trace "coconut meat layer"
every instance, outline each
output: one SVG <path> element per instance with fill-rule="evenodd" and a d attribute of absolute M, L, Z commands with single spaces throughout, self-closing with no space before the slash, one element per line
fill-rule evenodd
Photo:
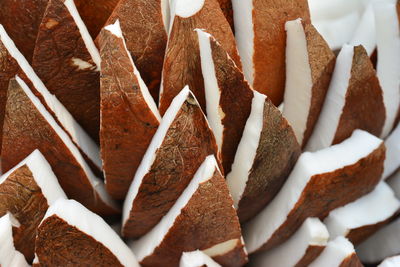
<path fill-rule="evenodd" d="M 395 257 L 391 257 L 386 259 L 379 265 L 377 266 L 380 267 L 396 267 L 400 266 L 400 256 L 393 256 Z"/>
<path fill-rule="evenodd" d="M 208 256 L 202 252 L 198 250 L 196 251 L 188 252 L 184 252 L 180 260 L 180 267 L 195 267 L 204 266 L 204 265 L 208 267 L 218 267 L 222 266 L 220 265 L 213 260 Z"/>
<path fill-rule="evenodd" d="M 175 8 L 175 15 L 176 15 L 183 18 L 188 18 L 193 16 L 200 11 L 203 7 L 204 6 L 205 0 L 193 0 L 189 1 L 183 0 L 174 0 Z"/>
<path fill-rule="evenodd" d="M 329 242 L 326 247 L 317 259 L 310 264 L 309 267 L 318 267 L 322 266 L 327 267 L 336 267 L 340 266 L 343 261 L 347 258 L 351 256 L 355 253 L 353 245 L 349 240 L 342 236 L 340 236 Z"/>
<path fill-rule="evenodd" d="M 384 163 L 384 172 L 382 178 L 385 179 L 387 178 L 395 172 L 400 166 L 400 157 L 397 155 L 400 155 L 400 123 L 391 134 L 387 137 L 385 141 L 386 151 L 386 157 Z"/>

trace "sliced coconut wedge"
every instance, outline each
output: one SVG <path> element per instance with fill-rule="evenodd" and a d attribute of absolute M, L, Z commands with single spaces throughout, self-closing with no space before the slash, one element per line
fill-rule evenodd
<path fill-rule="evenodd" d="M 22 79 L 29 85 L 31 90 L 36 94 L 45 106 L 46 108 L 53 116 L 59 124 L 67 133 L 82 153 L 96 174 L 101 173 L 101 163 L 99 147 L 97 145 L 87 134 L 55 96 L 50 93 L 24 57 L 16 47 L 14 43 L 10 38 L 1 24 L 0 27 L 0 42 L 3 44 L 7 51 L 8 57 L 13 59 L 18 63 L 19 71 Z M 1 76 L 0 79 L 2 84 L 7 84 L 7 89 L 10 76 Z M 6 166 L 3 163 L 2 170 L 7 171 L 19 162 L 14 162 L 14 164 Z M 16 73 L 12 76 L 14 77 Z"/>
<path fill-rule="evenodd" d="M 37 231 L 35 254 L 36 254 L 35 263 L 39 266 L 64 266 L 74 264 L 74 265 L 95 266 L 139 266 L 135 257 L 129 248 L 102 218 L 88 210 L 79 203 L 73 200 L 68 200 L 60 199 L 50 206 L 46 214 Z"/>
<path fill-rule="evenodd" d="M 104 189 L 104 185 L 100 179 L 95 176 L 77 148 L 63 129 L 58 124 L 25 83 L 17 76 L 16 80 L 11 80 L 8 92 L 8 98 L 6 108 L 6 113 L 3 130 L 2 162 L 3 166 L 12 166 L 16 164 L 36 149 L 40 150 L 49 162 L 60 184 L 68 196 L 79 201 L 90 209 L 102 215 L 112 215 L 118 213 L 118 209 L 116 205 L 107 194 Z"/>
<path fill-rule="evenodd" d="M 203 78 L 201 74 L 201 63 L 197 33 L 193 30 L 197 28 L 203 29 L 213 35 L 219 41 L 221 45 L 228 53 L 234 61 L 239 69 L 241 69 L 241 64 L 233 34 L 231 29 L 221 10 L 217 0 L 192 0 L 189 5 L 186 0 L 176 0 L 171 2 L 171 23 L 168 43 L 165 56 L 162 76 L 163 76 L 160 95 L 160 111 L 163 115 L 173 99 L 185 85 L 189 85 L 204 111 L 205 109 L 205 95 Z"/>
<path fill-rule="evenodd" d="M 263 266 L 294 266 L 298 267 L 303 266 L 308 266 L 314 259 L 318 257 L 325 247 L 329 238 L 329 234 L 324 224 L 317 218 L 308 218 L 291 238 L 279 246 L 266 252 L 257 254 L 250 258 L 250 266 L 258 267 Z"/>
<path fill-rule="evenodd" d="M 381 134 L 385 118 L 385 108 L 383 98 L 383 93 L 371 61 L 365 50 L 362 46 L 354 46 L 344 45 L 338 57 L 330 86 L 323 107 L 322 111 L 314 130 L 307 144 L 306 149 L 310 151 L 316 151 L 341 142 L 350 136 L 355 129 L 361 129 L 369 132 L 377 136 Z"/>
<path fill-rule="evenodd" d="M 328 217 L 324 221 L 332 238 L 336 238 L 338 236 L 344 236 L 350 240 L 355 245 L 360 243 L 390 221 L 398 213 L 400 206 L 400 201 L 396 198 L 392 189 L 386 184 L 386 183 L 381 182 L 372 192 L 362 197 L 357 200 L 342 207 L 336 209 L 330 212 Z"/>
<path fill-rule="evenodd" d="M 182 256 L 180 260 L 179 266 L 182 267 L 221 267 L 221 265 L 220 265 L 214 261 L 214 260 L 204 253 L 201 251 L 197 250 L 195 251 L 182 253 Z"/>
<path fill-rule="evenodd" d="M 158 101 L 162 69 L 167 41 L 169 22 L 169 7 L 168 0 L 121 0 L 116 7 L 105 25 L 113 24 L 117 20 L 119 20 L 126 42 L 126 46 L 132 57 L 144 81 L 147 85 L 154 99 Z M 98 42 L 99 37 L 95 40 Z"/>
<path fill-rule="evenodd" d="M 378 267 L 395 267 L 400 266 L 400 255 L 398 256 L 396 256 L 385 259 L 383 262 L 378 265 Z"/>
<path fill-rule="evenodd" d="M 377 65 L 377 74 L 383 90 L 383 94 L 386 111 L 386 118 L 382 134 L 383 138 L 387 136 L 394 127 L 399 110 L 400 102 L 400 94 L 399 90 L 400 82 L 400 34 L 399 19 L 395 3 L 374 3 L 374 9 L 376 25 L 376 31 L 378 58 Z"/>
<path fill-rule="evenodd" d="M 173 101 L 170 107 L 165 114 L 139 166 L 124 203 L 123 216 L 123 226 L 122 233 L 124 237 L 135 238 L 143 235 L 156 225 L 174 204 L 191 180 L 194 174 L 207 156 L 211 154 L 217 155 L 217 147 L 214 137 L 206 119 L 198 103 L 189 89 L 185 87 Z"/>
<path fill-rule="evenodd" d="M 79 15 L 73 0 L 49 0 L 49 3 L 40 26 L 36 42 L 32 63 L 33 68 L 50 92 L 55 95 L 77 121 L 90 135 L 95 140 L 99 141 L 100 106 L 99 79 L 100 71 L 100 55 L 84 24 Z"/>
<path fill-rule="evenodd" d="M 66 198 L 65 194 L 61 188 L 49 164 L 41 153 L 37 149 L 34 152 L 7 173 L 0 177 L 0 207 L 0 216 L 4 216 L 8 212 L 12 213 L 20 223 L 18 229 L 14 231 L 14 243 L 17 250 L 23 253 L 30 263 L 34 257 L 34 246 L 36 230 L 45 214 L 48 207 L 60 198 Z"/>
<path fill-rule="evenodd" d="M 335 55 L 330 49 L 328 45 L 311 24 L 302 23 L 301 19 L 286 22 L 287 41 L 286 52 L 286 82 L 284 98 L 285 105 L 282 113 L 292 126 L 298 141 L 303 146 L 306 144 L 314 128 L 322 108 L 331 78 L 335 63 Z"/>
<path fill-rule="evenodd" d="M 201 250 L 220 264 L 224 266 L 243 266 L 247 259 L 241 235 L 239 221 L 234 208 L 233 203 L 224 179 L 219 170 L 214 156 L 208 156 L 201 165 L 188 186 L 170 210 L 152 230 L 138 240 L 133 242 L 131 247 L 142 266 L 177 266 L 182 253 L 186 251 Z"/>
<path fill-rule="evenodd" d="M 137 169 L 158 126 L 161 119 L 155 103 L 140 75 L 126 47 L 118 19 L 115 24 L 109 25 L 102 30 L 99 37 L 100 49 L 102 61 L 101 68 L 101 126 L 100 131 L 101 151 L 107 191 L 116 199 L 123 201 Z M 115 64 L 115 59 L 118 59 L 118 64 Z"/>
<path fill-rule="evenodd" d="M 400 156 L 399 158 L 400 152 L 400 124 L 398 124 L 398 125 L 386 139 L 385 141 L 386 149 L 386 157 L 385 161 L 383 179 L 387 179 L 390 175 L 394 174 L 396 171 L 400 166 Z"/>
<path fill-rule="evenodd" d="M 8 213 L 0 218 L 0 266 L 9 267 L 26 267 L 31 266 L 27 262 L 23 254 L 17 250 L 14 245 L 13 236 L 13 229 L 17 229 L 20 225 L 19 222 L 10 214 Z"/>
<path fill-rule="evenodd" d="M 376 43 L 375 20 L 373 5 L 369 4 L 366 8 L 356 29 L 353 37 L 349 44 L 356 45 L 363 45 L 366 50 L 368 55 L 371 57 L 376 48 L 377 43 Z"/>
<path fill-rule="evenodd" d="M 287 181 L 277 195 L 268 206 L 244 226 L 243 232 L 247 248 L 250 253 L 260 250 L 267 250 L 285 241 L 299 228 L 306 218 L 311 217 L 325 218 L 331 210 L 349 203 L 370 192 L 379 181 L 383 170 L 383 164 L 385 153 L 383 141 L 368 133 L 357 129 L 350 138 L 339 144 L 314 153 L 306 152 L 301 155 Z"/>
<path fill-rule="evenodd" d="M 254 89 L 268 96 L 275 105 L 279 105 L 283 99 L 285 84 L 285 56 L 286 42 L 285 23 L 290 20 L 301 18 L 307 23 L 310 22 L 308 6 L 307 0 L 274 0 L 270 1 L 254 0 L 232 0 L 234 14 L 235 30 L 235 34 L 240 54 L 243 64 L 243 69 L 245 76 Z"/>
<path fill-rule="evenodd" d="M 363 266 L 357 256 L 355 252 L 353 244 L 345 238 L 340 236 L 329 242 L 324 250 L 318 258 L 309 265 L 309 267 L 361 267 Z"/>

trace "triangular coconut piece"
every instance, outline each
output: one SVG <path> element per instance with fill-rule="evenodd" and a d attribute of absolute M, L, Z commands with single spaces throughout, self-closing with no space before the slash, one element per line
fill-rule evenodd
<path fill-rule="evenodd" d="M 242 266 L 248 261 L 241 235 L 239 221 L 234 208 L 233 203 L 224 179 L 218 168 L 215 156 L 208 156 L 198 169 L 190 183 L 170 210 L 152 230 L 138 240 L 133 242 L 131 247 L 142 266 L 178 266 L 182 252 L 199 249 L 223 266 Z"/>
<path fill-rule="evenodd" d="M 105 191 L 103 182 L 95 176 L 79 151 L 65 131 L 61 128 L 25 83 L 18 76 L 15 80 L 11 80 L 8 92 L 8 96 L 6 108 L 6 114 L 3 128 L 2 161 L 3 166 L 16 165 L 12 163 L 18 162 L 36 149 L 40 150 L 49 162 L 58 179 L 60 184 L 68 196 L 79 201 L 90 209 L 102 215 L 112 215 L 118 213 L 118 208 Z"/>
<path fill-rule="evenodd" d="M 202 29 L 208 32 L 218 40 L 224 50 L 229 54 L 236 64 L 239 69 L 241 69 L 241 63 L 232 31 L 222 12 L 217 0 L 192 0 L 189 5 L 186 0 L 173 0 L 171 7 L 171 23 L 162 76 L 163 76 L 160 94 L 160 111 L 163 115 L 173 99 L 185 85 L 189 85 L 204 111 L 205 109 L 205 99 L 204 84 L 201 69 L 201 63 L 197 33 L 193 30 L 197 28 Z"/>
<path fill-rule="evenodd" d="M 138 168 L 125 200 L 123 211 L 123 226 L 122 233 L 124 237 L 133 238 L 142 236 L 157 224 L 173 205 L 190 182 L 194 174 L 207 156 L 211 154 L 217 155 L 217 147 L 214 136 L 198 103 L 188 87 L 185 87 L 174 99 L 170 107 L 165 114 Z"/>
<path fill-rule="evenodd" d="M 179 267 L 222 267 L 210 257 L 203 252 L 198 250 L 195 251 L 182 253 L 182 256 L 180 260 Z"/>
<path fill-rule="evenodd" d="M 366 8 L 354 33 L 354 35 L 350 43 L 351 44 L 356 46 L 359 45 L 363 45 L 366 50 L 368 55 L 371 57 L 376 49 L 377 41 L 376 41 L 375 18 L 373 6 L 371 3 Z"/>
<path fill-rule="evenodd" d="M 156 105 L 140 75 L 126 47 L 118 19 L 115 24 L 105 27 L 100 34 L 100 49 L 102 62 L 101 67 L 101 126 L 100 131 L 101 151 L 107 191 L 116 199 L 120 200 L 124 199 L 137 169 L 148 147 L 161 119 Z M 114 64 L 117 57 L 119 64 Z"/>
<path fill-rule="evenodd" d="M 234 62 L 220 44 L 209 34 L 201 30 L 197 30 L 199 43 L 201 62 L 201 71 L 204 79 L 204 83 L 206 103 L 206 114 L 215 135 L 221 156 L 225 173 L 228 173 L 234 160 L 235 154 L 248 118 L 251 111 L 252 101 L 254 94 L 243 75 Z"/>
<path fill-rule="evenodd" d="M 338 57 L 330 86 L 319 118 L 314 130 L 307 144 L 306 149 L 310 151 L 314 151 L 328 147 L 333 144 L 339 143 L 349 137 L 355 129 L 362 129 L 380 137 L 385 119 L 385 107 L 383 99 L 383 93 L 377 76 L 370 59 L 365 50 L 362 46 L 354 46 L 344 45 Z"/>
<path fill-rule="evenodd" d="M 303 23 L 301 19 L 286 22 L 287 41 L 286 50 L 286 79 L 283 114 L 292 126 L 298 141 L 303 147 L 307 142 L 314 128 L 322 108 L 332 75 L 336 57 L 322 37 L 311 24 Z"/>
<path fill-rule="evenodd" d="M 357 200 L 342 207 L 336 209 L 330 212 L 328 217 L 324 221 L 332 238 L 339 236 L 344 236 L 350 240 L 355 245 L 360 243 L 390 221 L 396 216 L 400 206 L 400 201 L 396 198 L 392 189 L 385 183 L 381 182 L 372 192 L 362 197 Z"/>
<path fill-rule="evenodd" d="M 35 150 L 34 152 L 7 173 L 0 177 L 0 216 L 4 216 L 8 212 L 13 213 L 20 224 L 18 228 L 14 233 L 14 243 L 17 250 L 23 253 L 30 263 L 34 257 L 34 241 L 37 228 L 45 214 L 48 207 L 59 198 L 66 198 L 65 194 L 61 188 L 49 164 L 39 151 Z"/>
<path fill-rule="evenodd" d="M 139 267 L 137 260 L 129 248 L 103 219 L 96 214 L 88 210 L 79 203 L 73 200 L 66 200 L 60 199 L 50 206 L 46 214 L 37 231 L 34 266 L 65 266 L 69 265 L 82 266 L 126 266 Z"/>
<path fill-rule="evenodd" d="M 396 256 L 387 258 L 381 263 L 377 266 L 380 267 L 396 267 L 400 266 L 400 255 Z"/>
<path fill-rule="evenodd" d="M 257 254 L 250 258 L 250 266 L 258 267 L 265 266 L 294 266 L 298 267 L 303 266 L 308 266 L 313 260 L 319 256 L 324 249 L 329 239 L 329 234 L 324 224 L 317 218 L 308 218 L 292 237 L 284 243 L 268 251 Z"/>
<path fill-rule="evenodd" d="M 126 46 L 132 57 L 144 81 L 147 85 L 153 98 L 158 101 L 162 69 L 167 41 L 170 16 L 169 18 L 169 0 L 121 0 L 118 4 L 105 25 L 113 24 L 116 20 L 120 21 L 121 28 L 126 41 Z M 95 40 L 98 44 L 99 37 Z"/>
<path fill-rule="evenodd" d="M 275 105 L 279 105 L 282 101 L 284 93 L 285 83 L 285 58 L 286 40 L 285 23 L 290 20 L 301 18 L 307 23 L 310 22 L 308 6 L 307 0 L 271 0 L 267 1 L 261 0 L 232 0 L 235 26 L 235 35 L 238 47 L 243 64 L 243 69 L 245 76 L 254 89 L 268 96 Z"/>
<path fill-rule="evenodd" d="M 99 80 L 100 72 L 100 55 L 92 39 L 79 15 L 73 0 L 49 0 L 49 3 L 40 26 L 36 42 L 32 63 L 32 67 L 50 92 L 55 95 L 77 121 L 90 135 L 95 140 L 99 141 L 100 106 Z"/>
<path fill-rule="evenodd" d="M 18 64 L 18 72 L 20 73 L 21 77 L 28 85 L 33 92 L 40 100 L 46 108 L 53 116 L 58 123 L 68 134 L 79 149 L 84 157 L 92 169 L 97 175 L 101 175 L 101 167 L 100 150 L 96 143 L 93 141 L 55 96 L 50 93 L 25 58 L 17 48 L 14 43 L 8 35 L 2 25 L 0 25 L 0 49 L 6 49 L 4 50 L 0 50 L 0 53 L 9 59 L 10 69 L 15 70 L 14 63 Z M 6 75 L 0 75 L 0 83 L 5 86 L 8 86 L 5 88 L 0 88 L 0 90 L 6 89 L 7 91 L 11 72 Z M 2 163 L 2 170 L 7 171 L 24 158 L 22 158 L 15 162 L 10 162 L 10 164 Z M 12 77 L 14 77 L 16 73 L 14 73 Z M 0 103 L 6 99 L 0 101 Z"/>
<path fill-rule="evenodd" d="M 385 179 L 389 177 L 396 172 L 396 171 L 400 166 L 400 156 L 399 158 L 400 152 L 400 124 L 397 125 L 397 126 L 386 139 L 385 141 L 386 149 L 386 155 L 384 169 L 383 179 Z"/>
<path fill-rule="evenodd" d="M 261 250 L 267 250 L 285 241 L 299 228 L 306 218 L 311 217 L 325 218 L 330 211 L 351 202 L 372 191 L 380 179 L 383 169 L 383 163 L 385 155 L 385 149 L 383 141 L 368 133 L 357 129 L 351 137 L 340 144 L 312 153 L 307 151 L 301 155 L 287 181 L 272 202 L 254 218 L 244 225 L 243 232 L 247 250 L 251 253 Z"/>
<path fill-rule="evenodd" d="M 0 218 L 0 266 L 9 267 L 26 267 L 31 266 L 27 262 L 23 254 L 17 250 L 14 245 L 13 236 L 13 229 L 17 229 L 20 225 L 19 222 L 10 214 L 8 213 Z"/>
<path fill-rule="evenodd" d="M 340 236 L 329 242 L 324 250 L 318 258 L 308 266 L 311 267 L 361 267 L 363 266 L 356 254 L 353 245 L 350 241 L 343 237 Z"/>

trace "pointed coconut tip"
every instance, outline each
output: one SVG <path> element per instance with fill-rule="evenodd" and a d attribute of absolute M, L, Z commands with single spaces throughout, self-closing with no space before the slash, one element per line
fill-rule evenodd
<path fill-rule="evenodd" d="M 195 251 L 182 253 L 182 258 L 181 256 L 179 267 L 197 267 L 201 266 L 214 267 L 221 267 L 221 265 L 220 265 L 214 261 L 214 260 L 204 253 L 201 251 L 197 250 Z"/>
<path fill-rule="evenodd" d="M 123 38 L 123 34 L 120 26 L 120 22 L 119 19 L 117 19 L 114 24 L 110 24 L 104 27 L 104 29 L 110 32 L 115 35 L 115 36 L 119 38 Z"/>

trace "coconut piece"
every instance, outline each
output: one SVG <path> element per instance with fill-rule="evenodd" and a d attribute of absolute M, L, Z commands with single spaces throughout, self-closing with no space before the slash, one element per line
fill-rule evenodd
<path fill-rule="evenodd" d="M 23 254 L 16 249 L 14 245 L 13 236 L 13 229 L 17 229 L 20 225 L 19 222 L 10 214 L 8 213 L 0 218 L 0 265 L 6 267 L 28 267 L 29 265 L 26 260 Z"/>
<path fill-rule="evenodd" d="M 383 169 L 383 163 L 385 155 L 385 149 L 383 141 L 368 133 L 357 129 L 351 137 L 340 144 L 315 152 L 306 152 L 301 155 L 283 187 L 269 205 L 254 218 L 244 225 L 243 232 L 249 254 L 259 250 L 267 250 L 285 241 L 299 228 L 306 218 L 311 217 L 325 218 L 330 211 L 353 201 L 373 190 L 375 186 L 380 180 Z"/>
<path fill-rule="evenodd" d="M 103 219 L 96 214 L 88 210 L 79 203 L 73 200 L 68 200 L 60 199 L 50 206 L 44 217 L 37 231 L 36 244 L 35 252 L 36 256 L 34 263 L 39 266 L 64 266 L 68 265 L 105 266 L 126 266 L 139 267 L 137 260 L 129 248 Z"/>
<path fill-rule="evenodd" d="M 349 137 L 355 129 L 361 129 L 369 132 L 377 136 L 381 134 L 385 118 L 385 108 L 383 98 L 383 93 L 371 61 L 365 50 L 362 46 L 354 46 L 344 45 L 338 57 L 330 86 L 318 121 L 306 147 L 307 150 L 314 151 L 328 147 L 333 144 L 339 143 Z"/>
<path fill-rule="evenodd" d="M 325 247 L 329 238 L 329 234 L 324 224 L 317 218 L 308 218 L 291 238 L 279 246 L 265 252 L 254 255 L 250 260 L 250 266 L 294 266 L 298 267 L 303 266 L 308 266 L 314 259 L 318 257 Z"/>
<path fill-rule="evenodd" d="M 79 151 L 66 133 L 57 123 L 29 88 L 24 81 L 17 76 L 16 80 L 11 80 L 8 95 L 5 119 L 3 129 L 2 166 L 13 166 L 36 149 L 40 150 L 49 162 L 58 179 L 60 184 L 68 196 L 79 201 L 90 209 L 102 215 L 112 215 L 118 213 L 118 208 L 105 191 L 103 182 L 95 176 Z"/>
<path fill-rule="evenodd" d="M 286 60 L 286 84 L 284 98 L 285 105 L 282 113 L 292 126 L 298 141 L 303 147 L 307 142 L 314 128 L 322 108 L 332 75 L 335 63 L 335 56 L 325 41 L 311 24 L 302 23 L 301 18 L 293 21 L 288 21 L 285 26 L 287 33 Z"/>
<path fill-rule="evenodd" d="M 390 257 L 386 259 L 380 264 L 379 263 L 378 267 L 395 267 L 400 266 L 400 255 L 398 256 Z"/>
<path fill-rule="evenodd" d="M 132 57 L 144 81 L 147 85 L 154 99 L 158 101 L 162 69 L 167 41 L 169 22 L 169 7 L 168 0 L 121 0 L 118 4 L 105 25 L 113 24 L 117 20 L 119 20 L 126 42 L 126 46 Z M 98 43 L 99 36 L 95 41 Z"/>
<path fill-rule="evenodd" d="M 79 15 L 73 0 L 49 0 L 49 3 L 40 26 L 37 38 L 32 62 L 32 66 L 49 91 L 55 95 L 77 121 L 90 135 L 94 140 L 99 141 L 100 106 L 99 79 L 100 71 L 100 55 L 87 29 Z"/>
<path fill-rule="evenodd" d="M 14 243 L 17 250 L 24 254 L 29 263 L 34 259 L 34 246 L 36 230 L 46 212 L 47 208 L 59 198 L 66 198 L 65 194 L 61 188 L 49 164 L 41 153 L 36 150 L 16 166 L 1 177 L 0 178 L 0 216 L 4 216 L 8 212 L 12 213 L 19 222 L 19 226 L 14 232 Z"/>
<path fill-rule="evenodd" d="M 132 243 L 131 247 L 142 266 L 178 266 L 182 252 L 200 249 L 207 255 L 223 266 L 243 266 L 247 259 L 241 235 L 239 221 L 224 179 L 218 168 L 215 156 L 208 156 L 197 170 L 188 186 L 170 210 L 154 228 L 144 236 Z"/>
<path fill-rule="evenodd" d="M 270 1 L 254 0 L 232 0 L 234 14 L 235 32 L 238 47 L 243 64 L 243 69 L 245 76 L 254 89 L 268 96 L 275 105 L 279 105 L 282 101 L 284 93 L 285 83 L 285 58 L 286 40 L 285 23 L 290 20 L 301 18 L 308 24 L 310 20 L 307 0 L 274 0 Z"/>
<path fill-rule="evenodd" d="M 395 172 L 400 166 L 400 156 L 399 158 L 400 152 L 400 124 L 398 124 L 396 128 L 392 132 L 386 139 L 385 141 L 386 149 L 387 147 L 384 169 L 383 179 L 386 179 Z"/>
<path fill-rule="evenodd" d="M 383 92 L 383 97 L 386 109 L 386 118 L 381 137 L 386 137 L 394 127 L 400 104 L 400 94 L 399 90 L 400 82 L 400 33 L 399 20 L 395 3 L 375 3 L 374 8 L 376 27 L 377 49 L 378 52 L 377 73 Z"/>
<path fill-rule="evenodd" d="M 230 0 L 218 0 L 219 3 L 222 11 L 230 26 L 233 32 L 234 32 L 234 28 L 233 15 L 232 1 Z"/>
<path fill-rule="evenodd" d="M 204 111 L 205 109 L 205 94 L 203 78 L 201 74 L 201 61 L 197 34 L 194 30 L 195 28 L 204 29 L 218 40 L 224 50 L 228 53 L 235 63 L 238 68 L 241 69 L 241 64 L 234 37 L 231 29 L 221 10 L 217 0 L 192 0 L 189 5 L 186 0 L 176 0 L 171 2 L 171 23 L 168 42 L 165 56 L 162 76 L 163 76 L 160 94 L 160 111 L 163 115 L 173 99 L 185 85 L 189 85 Z"/>
<path fill-rule="evenodd" d="M 182 257 L 181 257 L 179 266 L 182 267 L 221 267 L 221 265 L 220 265 L 214 261 L 214 260 L 204 253 L 201 251 L 197 250 L 195 251 L 182 253 Z"/>
<path fill-rule="evenodd" d="M 109 25 L 102 30 L 99 37 L 102 62 L 101 67 L 101 126 L 100 131 L 101 149 L 106 188 L 112 197 L 123 201 L 142 158 L 148 147 L 161 119 L 155 103 L 140 75 L 126 47 L 118 19 L 115 24 Z M 114 63 L 118 58 L 118 64 Z"/>
<path fill-rule="evenodd" d="M 371 5 L 370 3 L 366 8 L 356 29 L 353 37 L 349 44 L 356 45 L 363 45 L 366 50 L 368 55 L 371 57 L 375 50 L 377 45 L 376 41 L 375 22 L 375 17 L 372 3 Z"/>
<path fill-rule="evenodd" d="M 139 166 L 128 192 L 123 209 L 123 226 L 122 233 L 124 237 L 133 238 L 142 236 L 157 224 L 174 204 L 191 180 L 194 174 L 207 156 L 211 154 L 217 155 L 217 147 L 214 137 L 206 119 L 198 103 L 188 87 L 185 87 L 173 101 L 170 107 L 165 114 Z"/>
<path fill-rule="evenodd" d="M 338 236 L 343 236 L 347 238 L 355 245 L 360 243 L 390 221 L 398 213 L 400 206 L 400 201 L 396 198 L 392 189 L 386 184 L 386 183 L 381 182 L 372 192 L 362 197 L 357 200 L 342 207 L 336 209 L 330 212 L 328 217 L 324 221 L 332 238 L 336 238 Z"/>

